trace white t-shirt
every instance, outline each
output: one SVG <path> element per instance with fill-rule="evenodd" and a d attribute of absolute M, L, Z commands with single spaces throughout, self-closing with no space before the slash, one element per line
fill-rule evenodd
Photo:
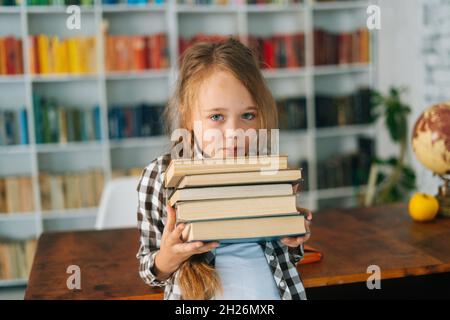
<path fill-rule="evenodd" d="M 221 244 L 216 248 L 215 267 L 220 277 L 223 289 L 223 294 L 216 295 L 215 299 L 220 300 L 280 300 L 280 295 L 265 255 L 260 245 L 254 242 L 244 243 Z"/>

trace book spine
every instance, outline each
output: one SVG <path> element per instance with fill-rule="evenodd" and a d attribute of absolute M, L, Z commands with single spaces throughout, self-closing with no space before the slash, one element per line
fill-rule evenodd
<path fill-rule="evenodd" d="M 28 125 L 27 110 L 24 108 L 19 111 L 20 115 L 20 144 L 26 145 L 29 144 L 28 133 Z"/>

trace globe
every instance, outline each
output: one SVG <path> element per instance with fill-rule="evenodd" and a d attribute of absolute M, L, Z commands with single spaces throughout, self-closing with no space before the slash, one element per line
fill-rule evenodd
<path fill-rule="evenodd" d="M 426 109 L 418 118 L 414 126 L 412 136 L 412 148 L 417 158 L 422 164 L 433 172 L 442 176 L 450 173 L 450 102 L 445 102 L 434 105 Z"/>

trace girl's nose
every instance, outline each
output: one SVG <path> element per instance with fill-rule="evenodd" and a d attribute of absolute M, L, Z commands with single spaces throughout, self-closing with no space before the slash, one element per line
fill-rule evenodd
<path fill-rule="evenodd" d="M 235 119 L 230 117 L 226 123 L 226 124 L 224 127 L 224 133 L 226 137 L 229 136 L 233 135 L 236 130 L 241 128 L 240 127 L 239 124 L 239 120 Z"/>

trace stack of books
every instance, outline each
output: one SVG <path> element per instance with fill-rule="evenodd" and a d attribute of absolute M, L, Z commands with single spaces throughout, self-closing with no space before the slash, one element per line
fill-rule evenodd
<path fill-rule="evenodd" d="M 296 203 L 296 196 L 293 191 L 292 184 L 301 178 L 301 169 L 288 169 L 287 156 L 252 156 L 223 159 L 197 159 L 193 160 L 179 159 L 172 160 L 167 169 L 164 178 L 165 187 L 171 190 L 168 201 L 176 209 L 177 223 L 187 223 L 181 238 L 186 241 L 198 241 L 242 242 L 271 241 L 286 236 L 301 236 L 306 233 L 304 220 L 304 216 L 297 212 Z"/>

